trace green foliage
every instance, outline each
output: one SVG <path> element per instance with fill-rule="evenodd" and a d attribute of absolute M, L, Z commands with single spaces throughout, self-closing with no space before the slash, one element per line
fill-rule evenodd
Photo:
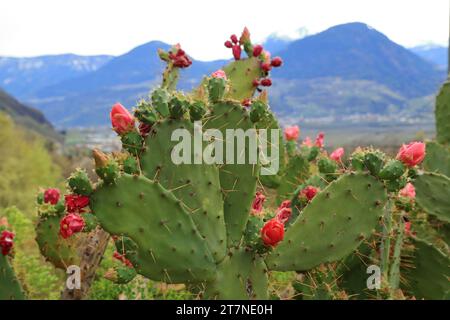
<path fill-rule="evenodd" d="M 44 146 L 44 140 L 36 135 L 23 131 L 14 124 L 9 117 L 0 113 L 0 150 L 4 150 L 0 153 L 0 208 L 5 208 L 14 205 L 31 217 L 34 207 L 34 200 L 38 187 L 43 186 L 57 185 L 61 183 L 61 170 L 57 165 L 53 164 L 53 160 L 51 156 Z"/>

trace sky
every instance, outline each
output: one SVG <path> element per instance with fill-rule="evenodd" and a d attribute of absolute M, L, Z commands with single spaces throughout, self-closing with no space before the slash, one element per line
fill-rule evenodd
<path fill-rule="evenodd" d="M 261 42 L 271 34 L 293 38 L 298 37 L 298 30 L 305 27 L 310 34 L 317 33 L 337 24 L 359 21 L 365 23 L 387 35 L 390 39 L 404 46 L 409 47 L 425 43 L 446 44 L 448 40 L 449 26 L 449 0 L 244 0 L 158 0 L 0 0 L 0 56 L 14 56 L 18 57 L 50 54 L 73 53 L 85 55 L 102 54 L 120 55 L 141 44 L 154 40 L 160 40 L 171 44 L 178 43 L 193 57 L 200 60 L 210 60 L 230 57 L 230 52 L 222 45 L 232 33 L 239 34 L 245 25 L 249 28 L 254 42 Z"/>

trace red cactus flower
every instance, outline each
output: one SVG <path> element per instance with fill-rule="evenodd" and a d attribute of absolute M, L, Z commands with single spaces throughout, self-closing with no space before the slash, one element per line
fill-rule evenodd
<path fill-rule="evenodd" d="M 145 123 L 140 123 L 139 126 L 139 132 L 142 137 L 147 137 L 150 132 L 152 128 L 152 125 Z"/>
<path fill-rule="evenodd" d="M 236 35 L 234 33 L 230 38 L 233 43 L 233 44 L 237 44 L 238 43 L 238 39 Z"/>
<path fill-rule="evenodd" d="M 284 131 L 285 139 L 288 141 L 295 141 L 298 139 L 300 132 L 300 130 L 298 126 L 289 126 L 291 127 L 286 127 Z"/>
<path fill-rule="evenodd" d="M 272 68 L 271 64 L 269 63 L 265 63 L 267 62 L 261 64 L 261 69 L 266 72 L 269 72 Z"/>
<path fill-rule="evenodd" d="M 290 208 L 282 208 L 281 210 L 277 211 L 276 215 L 276 219 L 277 219 L 282 223 L 284 224 L 285 223 L 288 221 L 292 213 L 292 209 Z"/>
<path fill-rule="evenodd" d="M 268 87 L 272 85 L 272 83 L 271 79 L 267 78 L 261 80 L 261 85 L 264 86 Z"/>
<path fill-rule="evenodd" d="M 309 147 L 312 147 L 313 145 L 311 138 L 308 136 L 302 141 L 302 145 Z"/>
<path fill-rule="evenodd" d="M 252 204 L 252 209 L 251 213 L 254 215 L 257 215 L 261 213 L 263 208 L 263 204 L 266 198 L 260 191 L 256 192 L 255 197 Z"/>
<path fill-rule="evenodd" d="M 44 203 L 48 203 L 54 205 L 55 205 L 58 203 L 60 196 L 60 192 L 58 189 L 52 188 L 48 188 L 50 189 L 45 190 L 44 195 Z"/>
<path fill-rule="evenodd" d="M 122 135 L 133 130 L 135 125 L 135 120 L 131 113 L 119 103 L 116 103 L 112 108 L 110 115 L 110 117 L 113 129 L 120 135 Z"/>
<path fill-rule="evenodd" d="M 331 153 L 330 156 L 331 159 L 337 162 L 341 162 L 343 156 L 345 151 L 344 150 L 341 146 L 340 148 L 338 148 Z"/>
<path fill-rule="evenodd" d="M 289 200 L 284 200 L 280 205 L 277 210 L 280 210 L 284 208 L 290 208 L 291 206 L 291 201 Z"/>
<path fill-rule="evenodd" d="M 241 103 L 244 107 L 250 107 L 252 102 L 251 99 L 247 98 L 245 99 L 243 99 Z"/>
<path fill-rule="evenodd" d="M 317 136 L 315 141 L 315 145 L 320 148 L 323 148 L 324 146 L 324 133 L 322 132 L 320 132 Z"/>
<path fill-rule="evenodd" d="M 425 151 L 426 147 L 424 143 L 420 142 L 412 142 L 406 145 L 402 145 L 397 155 L 396 159 L 399 160 L 409 167 L 412 167 L 419 164 L 423 161 L 424 158 L 426 153 Z"/>
<path fill-rule="evenodd" d="M 254 57 L 258 57 L 262 52 L 263 50 L 263 46 L 259 45 L 255 45 L 253 48 L 253 55 Z"/>
<path fill-rule="evenodd" d="M 82 213 L 84 212 L 84 208 L 89 205 L 90 200 L 89 197 L 75 194 L 71 194 L 69 195 L 65 195 L 65 203 L 66 209 L 68 213 Z"/>
<path fill-rule="evenodd" d="M 411 227 L 411 223 L 412 222 L 408 221 L 404 223 L 404 231 L 407 236 L 410 236 L 411 234 L 411 230 L 410 232 Z"/>
<path fill-rule="evenodd" d="M 6 230 L 3 230 L 0 235 L 0 246 L 2 255 L 6 256 L 7 255 L 10 253 L 13 247 L 14 243 L 14 237 L 15 237 L 14 233 L 10 232 Z"/>
<path fill-rule="evenodd" d="M 281 58 L 277 56 L 278 57 L 274 57 L 271 61 L 271 65 L 274 67 L 279 67 L 281 66 L 283 62 Z"/>
<path fill-rule="evenodd" d="M 314 198 L 319 190 L 319 189 L 313 186 L 306 186 L 300 193 L 300 198 L 304 198 L 310 201 Z"/>
<path fill-rule="evenodd" d="M 403 197 L 410 198 L 410 199 L 414 199 L 416 195 L 416 193 L 414 185 L 410 183 L 407 183 L 404 188 L 399 191 L 399 195 Z"/>
<path fill-rule="evenodd" d="M 80 215 L 72 213 L 68 213 L 60 222 L 60 234 L 64 239 L 68 238 L 74 234 L 82 231 L 85 225 L 84 219 L 80 216 Z"/>
<path fill-rule="evenodd" d="M 121 262 L 128 267 L 132 268 L 133 266 L 131 262 L 125 257 L 126 256 L 119 253 L 120 252 L 115 251 L 113 254 L 113 258 L 114 258 Z"/>
<path fill-rule="evenodd" d="M 240 60 L 241 56 L 241 51 L 242 51 L 240 46 L 238 45 L 234 45 L 232 48 L 232 52 L 235 60 Z"/>
<path fill-rule="evenodd" d="M 222 70 L 220 69 L 216 71 L 211 74 L 211 77 L 216 78 L 222 78 L 226 80 L 227 78 L 226 73 Z"/>
<path fill-rule="evenodd" d="M 224 47 L 231 48 L 232 48 L 233 45 L 231 41 L 227 40 L 228 41 L 225 41 L 224 45 L 226 46 Z"/>
<path fill-rule="evenodd" d="M 283 240 L 284 236 L 284 225 L 278 219 L 274 218 L 268 221 L 267 221 L 261 230 L 261 237 L 263 241 L 263 243 L 267 246 L 272 246 L 272 247 L 276 246 L 279 242 Z"/>

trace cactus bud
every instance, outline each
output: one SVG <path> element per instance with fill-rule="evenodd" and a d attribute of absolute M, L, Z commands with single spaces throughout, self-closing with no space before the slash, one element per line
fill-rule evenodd
<path fill-rule="evenodd" d="M 190 105 L 189 114 L 190 114 L 190 118 L 192 122 L 202 119 L 206 112 L 206 108 L 205 104 L 201 101 L 196 101 Z"/>
<path fill-rule="evenodd" d="M 153 91 L 151 96 L 152 104 L 156 111 L 164 117 L 168 117 L 169 115 L 169 109 L 168 105 L 170 98 L 169 94 L 166 90 L 162 88 L 158 88 Z"/>
<path fill-rule="evenodd" d="M 183 117 L 183 116 L 188 110 L 188 101 L 183 98 L 181 98 L 174 96 L 170 101 L 169 106 L 170 116 L 175 119 L 179 119 Z"/>
<path fill-rule="evenodd" d="M 219 70 L 215 72 L 214 72 L 208 82 L 209 99 L 213 102 L 216 102 L 222 100 L 224 96 L 226 90 L 227 84 L 227 80 L 225 72 L 223 70 Z"/>
<path fill-rule="evenodd" d="M 129 132 L 121 137 L 122 145 L 125 150 L 134 155 L 138 155 L 140 152 L 142 148 L 143 140 L 142 136 L 136 131 L 131 131 L 133 132 Z"/>
<path fill-rule="evenodd" d="M 397 179 L 403 175 L 405 171 L 405 167 L 401 161 L 397 160 L 390 160 L 383 168 L 380 172 L 379 175 L 380 178 L 386 180 L 393 180 Z"/>
<path fill-rule="evenodd" d="M 104 278 L 113 282 L 117 284 L 126 284 L 133 280 L 137 274 L 134 268 L 125 266 L 121 266 L 119 267 L 115 267 L 108 269 L 104 275 Z"/>
<path fill-rule="evenodd" d="M 80 195 L 84 195 L 87 196 L 91 194 L 93 190 L 91 182 L 85 170 L 77 169 L 68 179 L 68 185 L 73 192 Z"/>
<path fill-rule="evenodd" d="M 323 157 L 319 159 L 317 163 L 319 170 L 320 173 L 327 174 L 332 174 L 336 172 L 337 168 L 336 162 L 328 158 L 324 157 Z"/>
<path fill-rule="evenodd" d="M 261 120 L 264 116 L 267 111 L 267 105 L 263 102 L 259 100 L 256 100 L 255 102 L 254 100 L 251 106 L 250 116 L 250 120 L 254 123 L 255 123 Z"/>
<path fill-rule="evenodd" d="M 311 201 L 316 195 L 318 193 L 319 189 L 313 186 L 309 185 L 310 186 L 307 186 L 303 189 L 302 190 L 299 195 L 300 199 L 304 199 L 308 201 Z"/>
<path fill-rule="evenodd" d="M 377 176 L 378 176 L 379 173 L 383 165 L 384 159 L 384 154 L 378 151 L 370 151 L 364 155 L 364 161 L 365 167 L 369 170 L 372 175 Z"/>
<path fill-rule="evenodd" d="M 105 183 L 110 184 L 114 182 L 119 176 L 119 167 L 117 163 L 114 159 L 109 158 L 106 154 L 94 148 L 93 153 L 95 162 L 96 172 L 97 174 Z"/>
<path fill-rule="evenodd" d="M 224 47 L 230 48 L 234 47 L 233 46 L 232 42 L 228 40 L 226 41 L 225 41 L 224 45 L 226 46 Z"/>

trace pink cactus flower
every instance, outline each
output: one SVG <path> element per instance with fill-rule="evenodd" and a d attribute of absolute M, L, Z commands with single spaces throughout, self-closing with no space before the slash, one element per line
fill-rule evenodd
<path fill-rule="evenodd" d="M 399 160 L 409 167 L 412 167 L 421 163 L 424 159 L 426 152 L 425 153 L 426 145 L 422 142 L 412 142 L 406 145 L 402 145 L 397 155 L 396 159 Z"/>
<path fill-rule="evenodd" d="M 263 206 L 263 204 L 266 199 L 265 194 L 264 196 L 260 191 L 256 192 L 255 197 L 252 204 L 252 214 L 254 215 L 258 215 L 262 212 Z"/>
<path fill-rule="evenodd" d="M 414 185 L 411 183 L 407 183 L 404 188 L 399 191 L 399 195 L 403 197 L 410 198 L 410 199 L 414 199 L 416 195 L 416 193 Z"/>
<path fill-rule="evenodd" d="M 291 127 L 286 127 L 284 131 L 285 139 L 288 141 L 294 141 L 298 140 L 299 134 L 300 134 L 300 130 L 298 126 L 289 126 Z"/>
<path fill-rule="evenodd" d="M 303 146 L 312 147 L 313 145 L 313 144 L 310 137 L 308 136 L 303 140 L 302 144 Z"/>
<path fill-rule="evenodd" d="M 279 242 L 283 240 L 284 236 L 284 224 L 279 221 L 279 220 L 275 218 L 266 222 L 262 229 L 261 230 L 261 237 L 265 245 L 273 247 L 277 245 Z"/>
<path fill-rule="evenodd" d="M 331 153 L 330 156 L 331 159 L 337 162 L 341 162 L 344 154 L 344 150 L 341 146 L 340 148 L 338 148 Z"/>
<path fill-rule="evenodd" d="M 221 78 L 226 80 L 227 78 L 226 73 L 222 70 L 220 69 L 216 71 L 211 74 L 212 77 L 215 78 Z"/>
<path fill-rule="evenodd" d="M 315 141 L 315 145 L 320 148 L 323 148 L 324 146 L 324 133 L 322 132 L 320 132 L 317 136 Z"/>
<path fill-rule="evenodd" d="M 291 201 L 289 200 L 284 200 L 278 208 L 276 212 L 276 217 L 280 222 L 284 224 L 287 220 L 288 221 L 292 213 L 291 205 Z"/>
<path fill-rule="evenodd" d="M 300 197 L 303 198 L 308 199 L 306 200 L 311 201 L 316 195 L 319 190 L 319 189 L 313 186 L 306 186 L 300 193 Z"/>
<path fill-rule="evenodd" d="M 135 119 L 131 114 L 124 106 L 117 102 L 112 108 L 110 115 L 112 126 L 115 131 L 120 135 L 122 135 L 135 129 Z"/>

